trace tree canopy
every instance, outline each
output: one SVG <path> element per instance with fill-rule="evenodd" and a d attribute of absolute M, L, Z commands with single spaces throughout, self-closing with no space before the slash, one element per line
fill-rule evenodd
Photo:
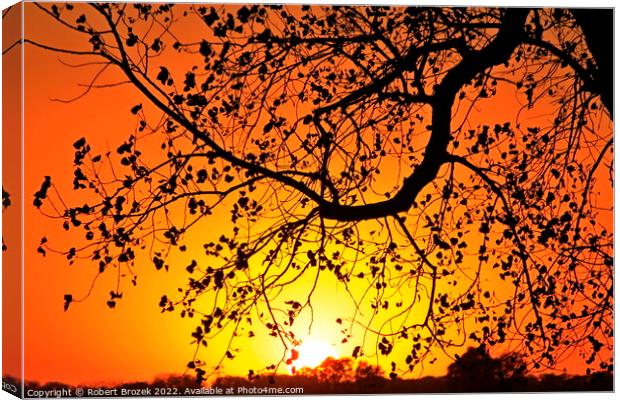
<path fill-rule="evenodd" d="M 56 177 L 45 177 L 33 205 L 62 220 L 65 229 L 83 232 L 83 243 L 61 251 L 71 263 L 78 258 L 89 259 L 100 274 L 117 273 L 132 281 L 140 269 L 187 268 L 187 286 L 163 295 L 159 304 L 163 312 L 177 312 L 198 322 L 192 336 L 199 348 L 223 331 L 231 338 L 220 362 L 205 364 L 199 350 L 189 365 L 202 380 L 225 359 L 235 357 L 235 338 L 263 328 L 282 342 L 282 363 L 301 339 L 292 326 L 301 313 L 319 314 L 313 294 L 320 275 L 332 274 L 356 304 L 357 312 L 339 318 L 344 340 L 356 341 L 353 358 L 373 352 L 391 361 L 392 373 L 405 372 L 472 343 L 523 353 L 527 368 L 552 368 L 577 351 L 594 370 L 611 370 L 613 341 L 612 110 L 611 10 L 241 5 L 95 4 L 41 4 L 36 7 L 75 34 L 72 48 L 50 39 L 24 38 L 27 44 L 101 64 L 84 94 L 97 96 L 99 75 L 112 68 L 140 93 L 127 117 L 136 119 L 137 127 L 112 155 L 91 147 L 87 135 L 75 142 L 73 189 L 84 194 L 85 203 L 65 205 L 60 194 L 50 191 Z M 173 252 L 198 254 L 189 265 L 175 265 Z M 403 359 L 392 356 L 394 345 L 406 343 L 410 350 Z M 123 294 L 113 287 L 107 305 L 114 308 Z M 38 251 L 44 254 L 55 248 L 44 238 Z M 303 292 L 298 289 L 303 279 L 316 283 Z M 159 119 L 147 118 L 146 107 L 158 111 Z M 67 293 L 64 305 L 69 310 L 75 298 Z M 145 253 L 153 266 L 136 261 Z M 365 335 L 350 334 L 361 325 Z"/>

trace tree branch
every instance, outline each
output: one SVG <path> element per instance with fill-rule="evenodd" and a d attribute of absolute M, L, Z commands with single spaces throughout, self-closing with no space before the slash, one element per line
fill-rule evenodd
<path fill-rule="evenodd" d="M 395 196 L 388 200 L 371 204 L 356 206 L 344 206 L 331 203 L 324 203 L 321 207 L 321 215 L 325 218 L 343 221 L 355 221 L 373 219 L 384 217 L 408 210 L 415 202 L 416 197 L 424 188 L 428 184 L 434 180 L 447 157 L 447 147 L 451 139 L 451 128 L 452 106 L 456 96 L 463 87 L 478 74 L 483 72 L 492 67 L 508 62 L 513 52 L 520 43 L 525 21 L 529 10 L 525 9 L 508 9 L 505 13 L 496 37 L 491 43 L 481 50 L 466 53 L 462 61 L 449 71 L 443 80 L 437 87 L 433 96 L 432 133 L 429 141 L 426 147 L 424 159 L 415 169 L 413 173 L 405 179 L 401 188 Z"/>

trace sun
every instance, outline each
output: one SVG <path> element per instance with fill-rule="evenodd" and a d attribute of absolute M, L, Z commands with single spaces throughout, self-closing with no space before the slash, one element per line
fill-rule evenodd
<path fill-rule="evenodd" d="M 321 364 L 327 357 L 338 358 L 339 356 L 335 348 L 326 342 L 321 340 L 312 339 L 308 339 L 304 341 L 297 347 L 293 350 L 294 358 L 290 366 L 292 371 L 298 370 L 305 367 L 310 368 L 314 368 Z"/>

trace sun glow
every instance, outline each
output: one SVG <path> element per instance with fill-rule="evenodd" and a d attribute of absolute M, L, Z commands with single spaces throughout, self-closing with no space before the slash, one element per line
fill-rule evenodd
<path fill-rule="evenodd" d="M 311 339 L 304 341 L 296 348 L 293 351 L 294 356 L 291 365 L 292 372 L 305 367 L 310 368 L 314 368 L 321 364 L 327 357 L 338 358 L 339 356 L 335 348 L 331 345 L 323 341 L 314 339 Z"/>

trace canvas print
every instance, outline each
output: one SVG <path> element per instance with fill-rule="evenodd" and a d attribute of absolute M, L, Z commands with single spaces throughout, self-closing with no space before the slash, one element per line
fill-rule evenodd
<path fill-rule="evenodd" d="M 614 359 L 613 232 L 613 9 L 582 8 L 444 7 L 259 4 L 24 2 L 3 10 L 3 390 L 22 397 L 80 397 L 508 392 L 613 391 Z"/>

